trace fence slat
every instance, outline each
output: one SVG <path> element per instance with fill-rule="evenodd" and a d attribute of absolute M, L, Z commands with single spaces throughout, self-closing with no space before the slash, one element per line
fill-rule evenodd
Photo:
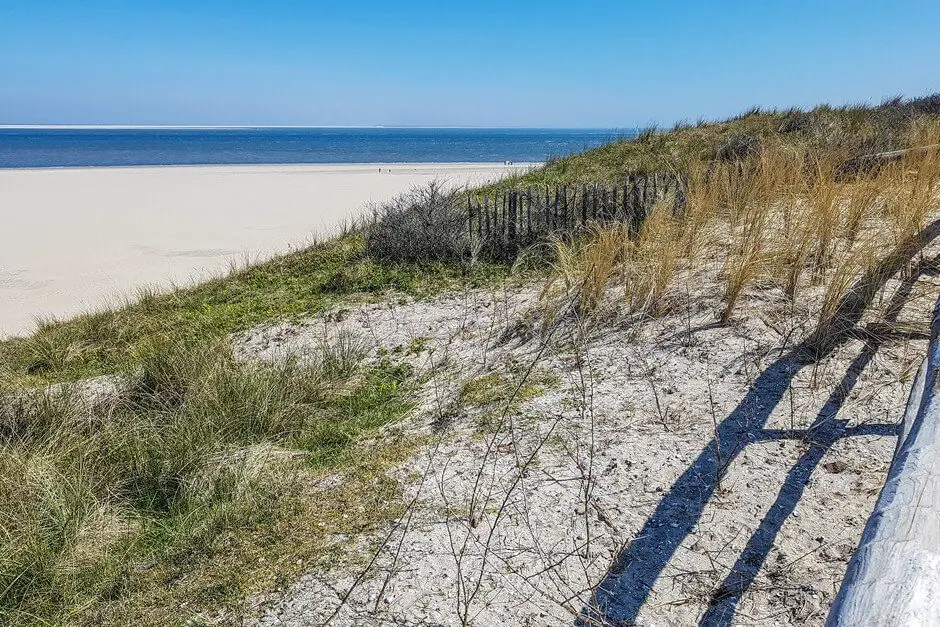
<path fill-rule="evenodd" d="M 517 234 L 516 229 L 518 192 L 511 192 L 509 196 L 508 205 L 509 205 L 508 210 L 509 214 L 508 219 L 508 225 L 507 234 L 510 247 L 510 251 L 515 247 Z"/>
<path fill-rule="evenodd" d="M 531 187 L 528 187 L 526 191 L 526 212 L 527 234 L 527 238 L 531 242 L 533 233 L 532 225 L 531 210 L 532 200 Z"/>
<path fill-rule="evenodd" d="M 562 186 L 563 201 L 563 205 L 564 227 L 565 231 L 571 231 L 571 223 L 569 214 L 568 195 L 568 188 L 567 184 Z"/>
<path fill-rule="evenodd" d="M 587 189 L 587 185 L 583 184 L 581 192 L 582 196 L 581 197 L 582 209 L 581 224 L 583 228 L 586 228 L 588 221 L 588 210 Z"/>

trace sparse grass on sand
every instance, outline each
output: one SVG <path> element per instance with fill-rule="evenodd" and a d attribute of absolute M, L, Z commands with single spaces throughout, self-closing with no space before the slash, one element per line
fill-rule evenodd
<path fill-rule="evenodd" d="M 617 308 L 654 316 L 669 307 L 673 279 L 679 271 L 710 263 L 720 264 L 724 281 L 723 308 L 715 312 L 717 321 L 728 324 L 746 291 L 761 285 L 779 286 L 792 302 L 800 290 L 819 290 L 819 297 L 814 299 L 819 328 L 835 328 L 839 307 L 856 292 L 863 309 L 870 301 L 862 281 L 881 286 L 870 274 L 882 268 L 898 271 L 888 261 L 901 249 L 913 254 L 935 228 L 940 210 L 940 151 L 915 151 L 860 178 L 841 178 L 839 170 L 842 159 L 801 146 L 766 142 L 760 152 L 730 162 L 695 163 L 689 181 L 687 211 L 674 217 L 664 206 L 656 209 L 636 237 L 619 225 L 600 226 L 581 239 L 557 242 L 555 270 L 546 283 L 542 298 L 553 317 L 560 303 L 573 303 L 576 315 L 593 318 Z M 902 146 L 912 148 L 940 144 L 940 123 L 935 120 L 910 125 Z M 624 299 L 610 299 L 611 288 L 618 285 Z"/>

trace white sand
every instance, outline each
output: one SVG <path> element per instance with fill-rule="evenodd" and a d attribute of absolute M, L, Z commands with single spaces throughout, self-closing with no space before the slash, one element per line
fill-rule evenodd
<path fill-rule="evenodd" d="M 242 623 L 266 625 L 396 626 L 459 625 L 469 615 L 473 625 L 573 625 L 597 585 L 604 620 L 579 621 L 593 625 L 822 625 L 883 483 L 895 446 L 894 425 L 904 411 L 913 375 L 926 347 L 925 340 L 900 339 L 872 345 L 853 338 L 813 365 L 786 355 L 815 326 L 820 289 L 799 290 L 795 303 L 777 287 L 757 286 L 743 293 L 731 325 L 713 324 L 724 303 L 721 264 L 706 260 L 697 271 L 678 271 L 661 317 L 637 317 L 624 309 L 622 286 L 610 286 L 600 314 L 590 319 L 552 315 L 554 335 L 545 333 L 547 308 L 541 282 L 514 290 L 464 290 L 416 300 L 398 298 L 335 310 L 305 321 L 259 325 L 236 339 L 237 357 L 270 361 L 319 355 L 324 343 L 350 332 L 372 346 L 369 359 L 403 359 L 415 368 L 417 410 L 388 428 L 363 450 L 423 437 L 424 446 L 385 475 L 400 487 L 401 517 L 361 532 L 324 534 L 323 559 L 310 560 L 296 583 L 245 603 L 262 609 L 259 622 L 242 614 Z M 884 302 L 899 304 L 898 328 L 926 328 L 940 281 L 923 270 L 909 283 L 894 279 L 885 287 Z M 530 367 L 531 398 L 478 404 L 486 395 L 464 394 L 466 382 L 488 380 L 486 391 L 513 390 Z M 336 473 L 311 492 L 314 499 L 346 498 L 340 485 L 353 474 Z M 726 434 L 715 458 L 714 433 Z M 940 241 L 924 252 L 925 259 L 940 251 Z M 607 570 L 617 562 L 625 567 L 614 577 Z M 269 560 L 276 575 L 284 560 Z M 363 510 L 350 501 L 351 518 Z M 716 469 L 727 468 L 716 486 Z"/>
<path fill-rule="evenodd" d="M 488 180 L 504 174 L 511 168 L 497 164 L 459 164 L 215 166 L 0 170 L 0 338 L 30 331 L 37 316 L 65 317 L 114 303 L 144 285 L 168 286 L 201 279 L 226 269 L 232 261 L 255 260 L 305 244 L 316 233 L 324 233 L 359 212 L 367 202 L 383 200 L 414 185 L 440 177 L 455 184 Z"/>

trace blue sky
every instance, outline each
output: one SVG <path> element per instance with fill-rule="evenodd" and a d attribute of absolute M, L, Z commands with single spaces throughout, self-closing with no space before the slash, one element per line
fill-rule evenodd
<path fill-rule="evenodd" d="M 456 2 L 268 0 L 188 1 L 0 0 L 0 124 L 221 124 L 628 127 L 687 119 L 724 117 L 754 105 L 781 106 L 873 101 L 895 94 L 920 95 L 940 89 L 940 2 L 934 0 L 643 1 Z"/>

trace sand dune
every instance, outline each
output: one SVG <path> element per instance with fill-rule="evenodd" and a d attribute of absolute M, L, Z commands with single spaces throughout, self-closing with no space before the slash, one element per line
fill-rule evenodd
<path fill-rule="evenodd" d="M 258 259 L 299 246 L 360 212 L 366 203 L 385 199 L 412 186 L 440 177 L 457 184 L 494 179 L 510 168 L 496 164 L 460 164 L 342 165 L 224 166 L 0 170 L 0 337 L 29 332 L 38 316 L 63 317 L 100 308 L 146 285 L 162 286 L 202 279 L 226 269 L 233 260 Z"/>

